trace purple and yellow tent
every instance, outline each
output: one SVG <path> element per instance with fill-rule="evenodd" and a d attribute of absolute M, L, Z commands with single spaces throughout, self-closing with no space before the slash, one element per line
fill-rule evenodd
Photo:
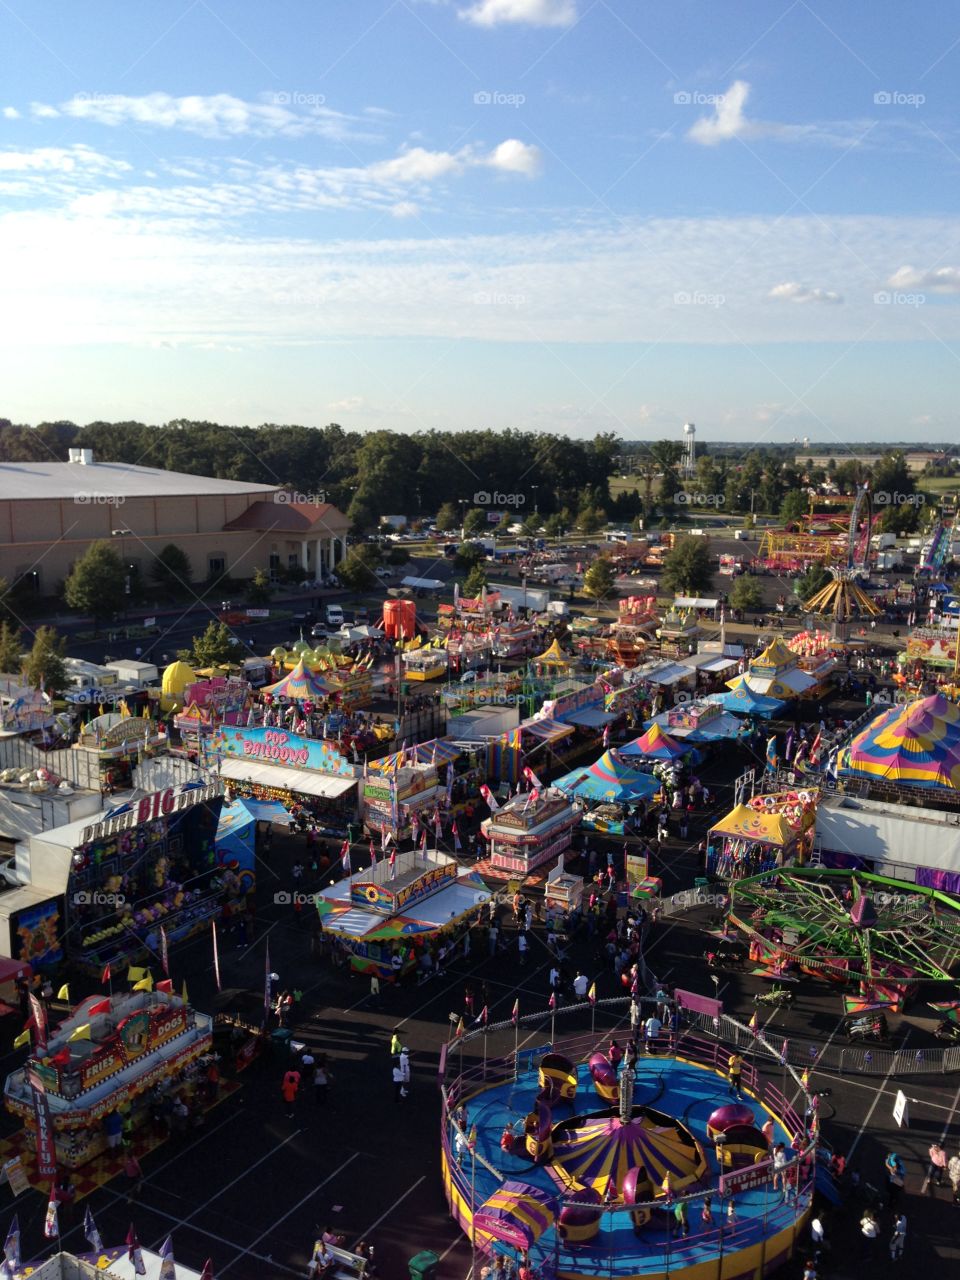
<path fill-rule="evenodd" d="M 960 708 L 941 695 L 936 695 L 884 711 L 856 736 L 841 757 L 839 772 L 843 775 L 875 778 L 919 787 L 960 789 Z"/>
<path fill-rule="evenodd" d="M 319 673 L 308 670 L 302 657 L 294 669 L 278 682 L 261 691 L 276 697 L 282 697 L 296 701 L 311 701 L 320 700 L 335 692 Z"/>
<path fill-rule="evenodd" d="M 534 1185 L 518 1181 L 504 1181 L 474 1214 L 474 1228 L 478 1235 L 485 1236 L 521 1251 L 527 1251 L 555 1222 L 555 1198 Z"/>

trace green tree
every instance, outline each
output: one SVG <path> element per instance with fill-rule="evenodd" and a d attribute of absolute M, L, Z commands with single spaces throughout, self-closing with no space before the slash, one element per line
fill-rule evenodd
<path fill-rule="evenodd" d="M 780 519 L 786 522 L 795 522 L 807 513 L 808 507 L 808 500 L 805 494 L 799 489 L 790 489 L 784 496 L 780 506 L 779 513 Z"/>
<path fill-rule="evenodd" d="M 193 664 L 199 668 L 222 666 L 236 659 L 238 646 L 231 643 L 232 638 L 229 628 L 225 623 L 211 620 L 202 636 L 194 637 L 191 655 Z"/>
<path fill-rule="evenodd" d="M 460 517 L 458 505 L 452 502 L 445 502 L 436 514 L 436 526 L 438 531 L 445 531 L 460 530 Z"/>
<path fill-rule="evenodd" d="M 463 526 L 464 535 L 468 537 L 473 536 L 484 531 L 488 525 L 486 513 L 483 509 L 473 508 L 466 513 Z"/>
<path fill-rule="evenodd" d="M 823 566 L 815 565 L 809 568 L 796 582 L 794 590 L 797 599 L 804 603 L 825 587 L 831 580 L 831 575 Z"/>
<path fill-rule="evenodd" d="M 608 558 L 601 556 L 596 559 L 588 569 L 584 578 L 583 589 L 586 594 L 598 604 L 602 599 L 606 599 L 613 593 L 616 576 L 616 571 Z"/>
<path fill-rule="evenodd" d="M 678 477 L 678 467 L 683 457 L 684 447 L 678 440 L 665 439 L 656 442 L 650 446 L 650 454 L 662 477 L 660 490 L 661 500 L 665 505 L 672 504 L 675 493 L 682 487 Z"/>
<path fill-rule="evenodd" d="M 20 631 L 11 627 L 7 620 L 0 624 L 0 673 L 9 674 L 19 674 L 22 666 L 22 644 Z"/>
<path fill-rule="evenodd" d="M 565 533 L 567 526 L 561 513 L 555 513 L 547 518 L 544 522 L 544 532 L 546 537 L 553 538 L 559 538 Z"/>
<path fill-rule="evenodd" d="M 120 557 L 110 544 L 102 540 L 93 543 L 75 564 L 65 583 L 64 595 L 67 605 L 92 616 L 97 631 L 102 620 L 113 616 L 122 608 L 125 597 L 125 585 L 126 571 Z"/>
<path fill-rule="evenodd" d="M 467 573 L 479 564 L 483 563 L 485 559 L 485 553 L 482 547 L 475 544 L 467 543 L 459 547 L 455 560 L 455 568 L 462 573 Z"/>
<path fill-rule="evenodd" d="M 576 525 L 578 531 L 585 534 L 594 534 L 606 524 L 606 513 L 595 507 L 587 507 L 582 509 L 578 515 Z"/>
<path fill-rule="evenodd" d="M 524 520 L 522 527 L 524 536 L 533 537 L 538 534 L 541 526 L 541 519 L 539 514 L 533 513 Z"/>
<path fill-rule="evenodd" d="M 163 548 L 150 566 L 150 575 L 154 582 L 169 589 L 176 590 L 190 584 L 192 576 L 190 561 L 186 553 L 176 544 L 170 543 Z"/>
<path fill-rule="evenodd" d="M 372 543 L 362 543 L 352 547 L 346 559 L 336 566 L 336 573 L 341 583 L 349 589 L 358 592 L 371 591 L 380 585 L 375 571 L 382 561 L 382 554 L 378 546 Z"/>
<path fill-rule="evenodd" d="M 742 575 L 735 579 L 731 590 L 729 599 L 732 607 L 747 611 L 751 611 L 761 608 L 763 601 L 763 593 L 760 584 L 751 576 Z"/>
<path fill-rule="evenodd" d="M 475 599 L 480 595 L 482 590 L 487 584 L 487 576 L 484 564 L 478 561 L 470 570 L 462 586 L 462 595 L 468 599 Z"/>
<path fill-rule="evenodd" d="M 269 602 L 272 592 L 269 575 L 265 569 L 257 568 L 248 586 L 246 594 L 249 602 L 254 605 L 265 605 Z"/>
<path fill-rule="evenodd" d="M 24 673 L 29 687 L 48 691 L 56 695 L 61 694 L 68 684 L 68 679 L 64 661 L 66 645 L 65 637 L 59 637 L 54 628 L 47 626 L 40 626 L 35 633 L 34 643 L 26 662 Z"/>
<path fill-rule="evenodd" d="M 689 536 L 679 538 L 670 552 L 665 555 L 661 580 L 667 590 L 675 594 L 697 595 L 711 589 L 713 568 L 709 540 L 705 538 Z"/>

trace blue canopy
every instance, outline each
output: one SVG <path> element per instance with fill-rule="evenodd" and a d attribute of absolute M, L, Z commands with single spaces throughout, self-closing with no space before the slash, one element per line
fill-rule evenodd
<path fill-rule="evenodd" d="M 684 745 L 694 743 L 712 743 L 727 740 L 734 740 L 741 736 L 744 730 L 744 722 L 731 713 L 725 711 L 696 729 L 680 730 L 670 726 L 668 721 L 669 713 L 665 712 L 659 716 L 645 722 L 646 729 L 657 724 Z M 625 754 L 630 754 L 625 748 Z"/>
<path fill-rule="evenodd" d="M 593 765 L 577 768 L 551 783 L 569 797 L 628 804 L 647 799 L 661 789 L 658 780 L 620 758 L 619 753 L 608 749 Z"/>
<path fill-rule="evenodd" d="M 249 799 L 245 799 L 241 802 L 257 821 L 271 822 L 280 825 L 291 825 L 291 816 L 288 810 L 278 801 L 260 801 Z"/>
<path fill-rule="evenodd" d="M 745 684 L 741 684 L 737 689 L 721 694 L 708 695 L 707 701 L 719 703 L 724 709 L 737 715 L 749 715 L 770 718 L 775 716 L 788 705 L 783 700 L 755 693 Z"/>

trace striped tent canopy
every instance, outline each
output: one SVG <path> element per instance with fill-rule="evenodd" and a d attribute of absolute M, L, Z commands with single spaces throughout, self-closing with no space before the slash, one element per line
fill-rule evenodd
<path fill-rule="evenodd" d="M 571 665 L 572 660 L 560 647 L 558 640 L 554 639 L 548 649 L 533 659 L 533 662 L 548 665 L 566 667 Z"/>
<path fill-rule="evenodd" d="M 873 777 L 920 787 L 960 789 L 960 708 L 941 695 L 934 695 L 883 712 L 855 737 L 847 750 L 842 753 L 839 772 L 846 775 Z"/>
<path fill-rule="evenodd" d="M 458 758 L 463 752 L 451 742 L 444 739 L 436 739 L 426 743 L 416 744 L 412 749 L 416 763 L 427 764 L 446 764 Z M 399 758 L 401 753 L 393 753 L 387 756 L 370 761 L 368 766 L 370 771 L 392 772 Z"/>
<path fill-rule="evenodd" d="M 590 800 L 628 803 L 649 798 L 660 790 L 660 784 L 657 779 L 620 758 L 619 753 L 608 749 L 592 766 L 573 770 L 557 780 L 552 784 L 570 798 L 574 796 Z"/>
<path fill-rule="evenodd" d="M 741 683 L 738 687 L 724 694 L 707 695 L 707 701 L 719 703 L 724 709 L 739 715 L 752 715 L 767 718 L 777 715 L 786 705 L 784 700 L 754 692 L 747 684 Z"/>
<path fill-rule="evenodd" d="M 476 1232 L 519 1250 L 527 1251 L 555 1221 L 554 1197 L 538 1187 L 519 1181 L 504 1181 L 474 1214 L 474 1225 Z"/>
<path fill-rule="evenodd" d="M 707 1164 L 703 1149 L 681 1122 L 642 1107 L 625 1125 L 617 1115 L 579 1119 L 568 1126 L 560 1125 L 554 1132 L 554 1156 L 550 1169 L 570 1188 L 590 1186 L 606 1197 L 610 1183 L 619 1194 L 628 1170 L 638 1167 L 645 1168 L 654 1187 L 661 1187 L 668 1173 L 673 1190 L 677 1191 L 697 1182 L 706 1172 Z"/>
<path fill-rule="evenodd" d="M 276 683 L 261 691 L 276 697 L 282 697 L 297 701 L 309 701 L 326 698 L 334 691 L 320 674 L 309 669 L 301 658 L 294 669 L 286 676 Z"/>
<path fill-rule="evenodd" d="M 689 746 L 684 746 L 674 739 L 657 723 L 653 723 L 643 735 L 621 748 L 620 754 L 626 757 L 642 756 L 660 760 L 673 760 L 692 750 Z"/>

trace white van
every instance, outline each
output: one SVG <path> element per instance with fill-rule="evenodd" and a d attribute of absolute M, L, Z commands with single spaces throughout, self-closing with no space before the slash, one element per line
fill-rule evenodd
<path fill-rule="evenodd" d="M 327 626 L 337 629 L 341 627 L 345 622 L 342 606 L 338 604 L 327 604 L 325 611 L 325 619 Z"/>

